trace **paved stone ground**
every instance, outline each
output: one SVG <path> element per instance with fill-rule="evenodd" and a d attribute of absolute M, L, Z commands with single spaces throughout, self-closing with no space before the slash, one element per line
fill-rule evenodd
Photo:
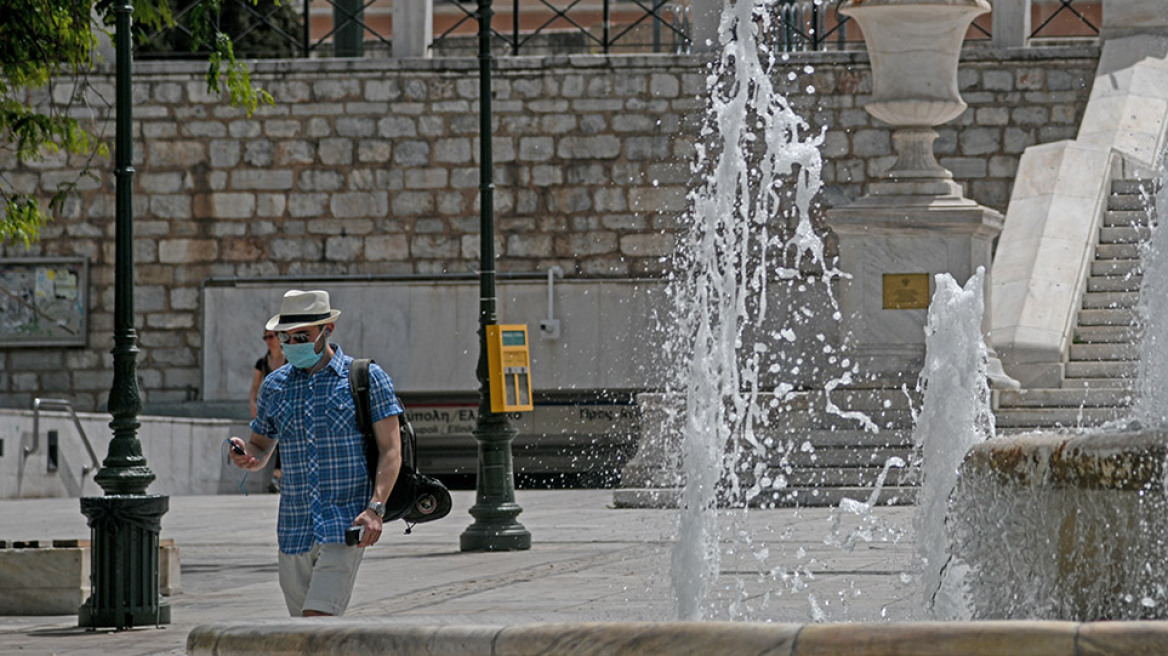
<path fill-rule="evenodd" d="M 656 621 L 677 619 L 668 569 L 676 527 L 677 511 L 611 509 L 612 491 L 520 491 L 516 498 L 525 511 L 518 518 L 532 532 L 533 548 L 524 552 L 460 553 L 458 535 L 473 521 L 466 511 L 474 503 L 472 492 L 455 492 L 453 513 L 437 523 L 416 526 L 412 535 L 403 535 L 400 521 L 366 556 L 347 617 L 408 624 L 506 624 L 561 621 Z M 840 517 L 840 528 L 833 530 L 833 509 L 765 510 L 723 513 L 724 536 L 750 535 L 723 543 L 722 575 L 711 595 L 709 618 L 788 622 L 902 620 L 916 618 L 917 592 L 902 576 L 912 562 L 911 508 L 882 508 L 871 518 Z M 220 621 L 288 619 L 276 581 L 275 519 L 278 495 L 172 497 L 160 537 L 174 539 L 181 552 L 183 593 L 170 597 L 172 624 L 120 632 L 79 630 L 76 616 L 0 617 L 0 654 L 127 654 L 183 654 L 187 634 L 196 625 Z M 89 534 L 77 499 L 0 501 L 0 539 L 86 538 Z"/>

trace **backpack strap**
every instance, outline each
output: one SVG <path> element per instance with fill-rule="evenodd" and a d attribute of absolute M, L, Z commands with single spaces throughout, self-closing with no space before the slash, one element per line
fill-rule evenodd
<path fill-rule="evenodd" d="M 351 361 L 349 372 L 350 389 L 354 404 L 357 424 L 365 437 L 365 452 L 370 479 L 376 478 L 376 469 L 380 454 L 374 433 L 371 416 L 370 380 L 369 369 L 374 360 L 366 358 L 362 358 Z M 408 465 L 412 471 L 416 471 L 416 434 L 404 411 L 404 406 L 398 398 L 398 404 L 403 408 L 403 413 L 398 416 L 401 436 L 402 460 L 403 465 Z"/>

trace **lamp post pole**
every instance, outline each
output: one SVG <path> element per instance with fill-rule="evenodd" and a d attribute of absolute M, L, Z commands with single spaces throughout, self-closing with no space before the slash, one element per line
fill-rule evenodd
<path fill-rule="evenodd" d="M 131 33 L 132 0 L 120 0 L 114 9 L 116 15 L 115 222 L 115 326 L 113 356 L 114 376 L 108 402 L 113 434 L 106 457 L 95 479 L 106 496 L 81 498 L 81 509 L 92 531 L 91 574 L 91 595 L 79 609 L 79 626 L 124 628 L 170 622 L 170 609 L 159 594 L 159 533 L 162 515 L 168 510 L 168 496 L 144 494 L 155 476 L 146 463 L 137 434 L 142 403 L 136 378 L 136 335 L 134 327 L 133 212 L 132 66 Z"/>
<path fill-rule="evenodd" d="M 478 457 L 475 504 L 469 511 L 476 521 L 460 535 L 461 551 L 508 551 L 530 549 L 531 534 L 515 519 L 522 510 L 515 501 L 511 444 L 516 432 L 505 413 L 491 412 L 487 340 L 487 326 L 497 323 L 496 294 L 496 273 L 494 241 L 492 130 L 491 100 L 492 96 L 491 73 L 492 64 L 491 39 L 491 22 L 493 11 L 490 0 L 479 0 L 477 13 L 480 73 L 480 277 L 479 356 L 476 373 L 480 384 L 480 404 L 473 433 L 478 443 Z"/>

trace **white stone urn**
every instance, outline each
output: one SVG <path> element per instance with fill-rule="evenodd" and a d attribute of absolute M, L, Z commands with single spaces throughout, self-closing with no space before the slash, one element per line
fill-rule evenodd
<path fill-rule="evenodd" d="M 865 109 L 873 116 L 896 127 L 893 137 L 899 158 L 886 175 L 895 180 L 933 179 L 950 180 L 953 175 L 936 161 L 932 150 L 937 134 L 933 128 L 960 115 L 967 108 L 958 91 L 957 70 L 961 48 L 966 32 L 974 18 L 991 10 L 987 0 L 847 0 L 839 11 L 859 22 L 866 43 L 873 73 L 873 95 Z"/>

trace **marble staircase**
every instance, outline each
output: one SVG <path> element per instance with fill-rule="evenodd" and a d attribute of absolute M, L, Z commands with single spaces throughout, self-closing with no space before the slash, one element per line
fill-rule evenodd
<path fill-rule="evenodd" d="M 1136 311 L 1142 279 L 1139 248 L 1149 235 L 1151 198 L 1154 183 L 1132 180 L 1113 181 L 1107 210 L 1100 228 L 1092 265 L 1060 387 L 998 391 L 995 410 L 998 432 L 1004 434 L 1051 427 L 1089 427 L 1122 418 L 1133 399 L 1133 387 L 1139 364 L 1138 325 Z"/>

